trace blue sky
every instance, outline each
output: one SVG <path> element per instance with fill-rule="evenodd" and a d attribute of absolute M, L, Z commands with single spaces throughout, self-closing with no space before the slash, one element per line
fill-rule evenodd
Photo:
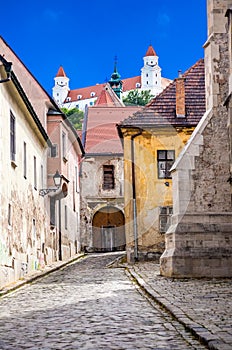
<path fill-rule="evenodd" d="M 100 0 L 96 1 L 70 0 L 63 1 L 59 0 L 24 0 L 20 1 L 9 0 L 2 3 L 0 29 L 3 37 L 45 89 L 51 96 L 54 78 L 61 64 L 70 80 L 71 89 L 102 83 L 111 76 L 114 66 L 114 58 L 117 54 L 118 62 L 117 66 L 122 78 L 132 77 L 140 74 L 143 63 L 143 57 L 151 43 L 159 57 L 159 64 L 162 69 L 162 76 L 172 79 L 176 77 L 180 68 L 183 72 L 205 55 L 202 46 L 206 40 L 207 30 L 206 7 L 206 0 L 148 0 L 144 1 L 132 0 Z"/>

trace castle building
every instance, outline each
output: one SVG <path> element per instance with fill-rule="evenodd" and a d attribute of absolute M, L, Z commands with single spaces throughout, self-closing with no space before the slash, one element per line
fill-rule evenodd
<path fill-rule="evenodd" d="M 170 80 L 161 76 L 161 69 L 158 60 L 159 58 L 151 45 L 150 45 L 143 59 L 144 60 L 144 64 L 141 70 L 141 75 L 125 79 L 121 79 L 115 64 L 114 71 L 109 82 L 110 86 L 113 87 L 117 95 L 121 98 L 126 97 L 129 92 L 137 89 L 142 90 L 150 90 L 152 95 L 155 96 L 159 94 L 170 82 Z M 55 84 L 52 90 L 52 95 L 54 99 L 60 107 L 64 107 L 68 109 L 77 108 L 84 111 L 86 106 L 94 106 L 98 97 L 99 97 L 106 84 L 104 83 L 72 90 L 69 86 L 69 79 L 66 75 L 63 67 L 60 67 L 54 79 L 55 80 Z"/>

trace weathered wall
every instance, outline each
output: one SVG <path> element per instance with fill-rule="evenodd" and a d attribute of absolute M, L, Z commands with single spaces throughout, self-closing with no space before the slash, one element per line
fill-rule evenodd
<path fill-rule="evenodd" d="M 158 179 L 157 150 L 175 150 L 175 157 L 178 156 L 190 136 L 192 129 L 181 129 L 177 132 L 175 128 L 171 127 L 144 130 L 142 134 L 134 139 L 135 155 L 135 181 L 136 203 L 136 208 L 138 239 L 138 255 L 140 259 L 154 255 L 161 254 L 164 250 L 164 234 L 160 233 L 160 207 L 172 206 L 172 183 L 171 179 Z M 132 178 L 131 136 L 138 131 L 131 132 L 127 131 L 124 135 L 125 178 L 125 211 L 127 250 L 127 255 L 128 261 L 133 261 L 135 245 L 134 209 L 132 187 Z"/>
<path fill-rule="evenodd" d="M 230 174 L 230 138 L 231 128 L 228 127 L 231 113 L 229 90 L 229 78 L 231 70 L 230 64 L 231 60 L 231 49 L 228 44 L 231 23 L 225 15 L 227 8 L 232 5 L 231 1 L 223 1 L 209 0 L 208 5 L 208 39 L 205 45 L 206 91 L 206 101 L 207 111 L 196 129 L 189 143 L 175 165 L 173 171 L 174 214 L 171 226 L 166 235 L 166 249 L 161 259 L 161 274 L 168 276 L 213 276 L 220 277 L 232 275 L 232 241 L 231 237 L 232 231 L 232 218 L 231 185 L 228 181 Z"/>
<path fill-rule="evenodd" d="M 91 250 L 93 246 L 93 236 L 92 223 L 94 215 L 101 209 L 110 205 L 111 206 L 116 208 L 124 213 L 123 180 L 123 161 L 122 157 L 112 156 L 96 156 L 91 158 L 87 157 L 81 162 L 81 230 L 81 244 L 83 249 Z M 102 188 L 103 180 L 103 165 L 113 165 L 115 170 L 115 188 L 110 190 L 105 190 Z"/>
<path fill-rule="evenodd" d="M 1 119 L 0 128 L 0 141 L 1 145 L 0 154 L 0 173 L 1 179 L 0 194 L 0 287 L 18 279 L 28 272 L 36 269 L 40 266 L 44 264 L 44 245 L 49 231 L 49 227 L 46 202 L 40 197 L 38 191 L 42 185 L 46 185 L 46 143 L 41 141 L 38 130 L 24 105 L 14 89 L 13 84 L 11 82 L 4 84 L 0 84 L 0 115 Z M 10 148 L 10 109 L 15 117 L 16 145 L 16 153 L 14 162 L 11 161 Z M 24 177 L 24 141 L 26 144 L 26 156 L 27 160 L 26 175 Z M 34 183 L 34 157 L 36 157 L 36 166 L 37 184 Z"/>

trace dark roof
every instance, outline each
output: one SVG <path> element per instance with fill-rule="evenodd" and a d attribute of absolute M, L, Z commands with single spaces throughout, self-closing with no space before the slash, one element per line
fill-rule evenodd
<path fill-rule="evenodd" d="M 205 83 L 204 60 L 200 59 L 182 75 L 185 82 L 185 104 L 186 114 L 184 118 L 176 117 L 176 80 L 169 84 L 163 92 L 153 99 L 141 110 L 136 113 L 132 116 L 126 119 L 119 124 L 119 127 L 141 127 L 139 128 L 147 127 L 172 125 L 175 126 L 196 126 L 201 118 L 204 114 L 206 109 L 205 102 Z"/>

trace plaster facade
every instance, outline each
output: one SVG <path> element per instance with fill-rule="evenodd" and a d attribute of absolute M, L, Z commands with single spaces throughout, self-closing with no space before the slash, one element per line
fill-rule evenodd
<path fill-rule="evenodd" d="M 35 122 L 34 117 L 29 111 L 14 85 L 12 80 L 4 83 L 0 84 L 0 114 L 1 118 L 0 129 L 0 140 L 1 144 L 0 155 L 0 174 L 1 178 L 0 193 L 0 288 L 19 279 L 29 272 L 35 270 L 44 264 L 44 252 L 46 240 L 49 234 L 50 227 L 48 218 L 47 205 L 39 194 L 39 190 L 40 186 L 46 186 L 47 156 L 46 152 L 47 144 Z M 4 75 L 4 69 L 2 64 L 0 70 L 1 80 Z"/>
<path fill-rule="evenodd" d="M 125 249 L 124 218 L 123 163 L 123 156 L 103 155 L 94 155 L 90 157 L 86 156 L 81 166 L 81 242 L 83 250 L 92 251 L 104 251 L 121 250 Z M 115 185 L 113 189 L 103 189 L 103 165 L 109 165 L 114 167 L 114 177 Z M 103 235 L 107 234 L 102 231 L 108 227 L 112 227 L 108 231 L 108 235 L 111 235 L 112 228 L 115 232 L 113 239 L 115 241 L 110 243 L 110 237 L 103 245 Z M 97 216 L 101 217 L 99 223 Z M 120 220 L 121 213 L 123 218 L 124 219 Z"/>
<path fill-rule="evenodd" d="M 141 134 L 135 137 L 132 144 L 131 138 L 138 133 L 138 129 L 133 129 L 121 128 L 124 144 L 124 163 L 125 179 L 124 183 L 125 189 L 125 221 L 126 239 L 127 261 L 132 262 L 136 260 L 145 260 L 157 258 L 163 253 L 165 246 L 164 231 L 163 231 L 161 218 L 167 219 L 167 225 L 172 211 L 172 179 L 159 178 L 158 169 L 158 162 L 157 155 L 160 150 L 173 150 L 177 158 L 189 138 L 193 130 L 192 128 L 180 128 L 178 131 L 171 126 L 167 127 L 144 129 Z M 134 154 L 134 160 L 131 159 L 132 151 Z M 132 174 L 133 169 L 132 162 L 134 165 L 134 177 Z M 167 210 L 162 217 L 163 210 Z M 135 196 L 133 193 L 133 185 L 134 186 Z"/>

